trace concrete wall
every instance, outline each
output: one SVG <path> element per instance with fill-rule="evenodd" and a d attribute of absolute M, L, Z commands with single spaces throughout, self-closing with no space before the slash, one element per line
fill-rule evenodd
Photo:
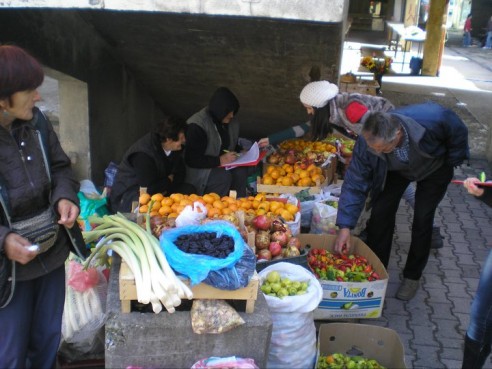
<path fill-rule="evenodd" d="M 30 50 L 44 64 L 55 70 L 87 84 L 87 101 L 80 101 L 80 106 L 74 109 L 76 102 L 71 100 L 72 108 L 65 113 L 73 120 L 87 124 L 83 115 L 88 113 L 81 106 L 88 106 L 89 126 L 80 128 L 69 140 L 85 140 L 88 131 L 90 142 L 90 162 L 85 169 L 78 172 L 80 177 L 89 174 L 97 184 L 103 185 L 103 170 L 111 160 L 119 161 L 122 153 L 134 140 L 148 131 L 151 123 L 159 115 L 159 111 L 150 95 L 139 84 L 118 58 L 113 55 L 110 47 L 77 12 L 69 11 L 0 9 L 0 22 L 2 29 L 0 36 L 0 43 L 12 43 Z M 65 96 L 60 99 L 71 99 L 75 96 Z"/>
<path fill-rule="evenodd" d="M 30 50 L 47 66 L 87 85 L 89 127 L 85 134 L 89 133 L 91 178 L 98 185 L 103 185 L 103 170 L 111 160 L 118 162 L 129 145 L 146 132 L 163 111 L 186 118 L 206 105 L 213 91 L 220 86 L 227 86 L 238 96 L 240 103 L 241 136 L 256 139 L 307 120 L 306 113 L 299 101 L 299 94 L 303 86 L 312 79 L 327 79 L 337 83 L 341 61 L 348 0 L 336 0 L 326 7 L 326 2 L 311 1 L 310 16 L 334 20 L 321 22 L 266 17 L 248 17 L 240 0 L 241 8 L 234 10 L 243 16 L 231 16 L 151 12 L 94 10 L 13 9 L 0 7 L 1 42 L 13 42 Z M 211 2 L 203 1 L 203 12 L 211 10 Z M 290 7 L 287 17 L 295 13 L 295 9 L 307 9 L 304 3 L 302 8 Z M 256 3 L 252 1 L 250 11 L 260 14 Z M 278 2 L 266 2 L 270 7 Z"/>

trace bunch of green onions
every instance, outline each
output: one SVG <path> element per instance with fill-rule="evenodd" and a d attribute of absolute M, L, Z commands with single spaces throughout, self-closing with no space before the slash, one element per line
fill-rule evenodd
<path fill-rule="evenodd" d="M 102 217 L 90 217 L 90 223 L 98 225 L 92 230 L 83 232 L 85 242 L 89 243 L 99 240 L 90 256 L 84 263 L 84 267 L 89 267 L 94 257 L 103 257 L 110 249 L 117 253 L 127 263 L 135 278 L 135 282 L 138 302 L 145 304 L 151 303 L 153 311 L 157 314 L 162 311 L 163 305 L 170 314 L 174 312 L 176 307 L 180 305 L 182 299 L 186 298 L 190 300 L 194 297 L 189 287 L 176 275 L 168 263 L 157 238 L 151 234 L 149 218 L 147 218 L 145 230 L 135 223 L 129 220 L 123 215 L 118 213 L 114 215 L 106 215 Z"/>

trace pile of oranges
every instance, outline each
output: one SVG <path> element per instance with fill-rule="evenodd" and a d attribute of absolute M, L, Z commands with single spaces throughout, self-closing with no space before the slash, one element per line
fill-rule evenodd
<path fill-rule="evenodd" d="M 325 152 L 336 153 L 337 149 L 334 145 L 328 142 L 324 141 L 309 141 L 301 139 L 295 139 L 291 140 L 286 140 L 279 144 L 279 147 L 284 150 L 294 150 L 297 152 L 304 152 L 308 151 L 321 152 Z"/>
<path fill-rule="evenodd" d="M 176 193 L 164 197 L 161 193 L 151 195 L 147 193 L 142 193 L 139 198 L 139 213 L 148 213 L 150 208 L 150 216 L 158 216 L 173 218 L 177 217 L 184 208 L 188 205 L 193 205 L 194 202 L 201 202 L 207 209 L 207 218 L 220 218 L 231 215 L 240 210 L 255 216 L 259 215 L 280 216 L 287 221 L 293 221 L 299 209 L 296 205 L 280 201 L 267 199 L 266 195 L 262 193 L 256 195 L 238 199 L 228 196 L 221 197 L 215 193 L 210 193 L 200 196 L 195 194 L 187 195 Z"/>
<path fill-rule="evenodd" d="M 304 187 L 309 186 L 318 186 L 325 181 L 325 177 L 321 168 L 313 164 L 306 166 L 297 163 L 293 165 L 287 163 L 280 166 L 270 165 L 266 167 L 266 170 L 260 182 L 265 185 L 294 186 L 300 186 Z"/>

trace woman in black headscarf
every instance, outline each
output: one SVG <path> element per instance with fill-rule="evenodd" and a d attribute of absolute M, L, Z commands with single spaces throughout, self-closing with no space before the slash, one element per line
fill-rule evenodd
<path fill-rule="evenodd" d="M 220 87 L 215 91 L 210 100 L 208 106 L 196 113 L 187 120 L 188 126 L 186 134 L 187 146 L 185 152 L 185 162 L 187 167 L 186 176 L 186 182 L 194 185 L 199 195 L 214 192 L 222 196 L 228 195 L 230 190 L 236 190 L 238 197 L 246 197 L 247 167 L 237 167 L 227 171 L 223 166 L 233 162 L 237 157 L 237 152 L 242 149 L 238 146 L 239 124 L 236 117 L 240 105 L 235 95 L 227 87 Z"/>

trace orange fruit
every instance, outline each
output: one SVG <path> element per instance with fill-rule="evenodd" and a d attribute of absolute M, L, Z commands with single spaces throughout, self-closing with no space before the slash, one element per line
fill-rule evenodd
<path fill-rule="evenodd" d="M 159 210 L 161 206 L 161 202 L 159 201 L 155 201 L 157 202 L 153 202 L 152 205 L 151 211 L 157 211 Z"/>
<path fill-rule="evenodd" d="M 242 201 L 240 205 L 241 208 L 248 210 L 252 208 L 252 205 L 250 201 L 246 200 L 247 201 Z"/>
<path fill-rule="evenodd" d="M 149 202 L 151 198 L 150 194 L 146 193 L 144 193 L 139 196 L 139 204 L 141 205 L 145 205 Z"/>
<path fill-rule="evenodd" d="M 297 206 L 293 204 L 288 203 L 285 205 L 285 209 L 288 211 L 293 215 L 295 215 L 298 211 L 299 210 Z"/>
<path fill-rule="evenodd" d="M 293 184 L 294 183 L 292 178 L 290 177 L 283 177 L 282 180 L 282 185 L 285 186 L 292 186 Z"/>
<path fill-rule="evenodd" d="M 159 216 L 159 212 L 157 211 L 151 211 L 149 214 L 150 217 L 157 216 Z"/>
<path fill-rule="evenodd" d="M 266 173 L 269 174 L 274 170 L 276 169 L 276 167 L 272 165 L 271 165 L 267 167 Z"/>
<path fill-rule="evenodd" d="M 218 209 L 222 209 L 224 208 L 224 204 L 219 200 L 215 200 L 212 205 L 213 205 L 213 207 Z"/>
<path fill-rule="evenodd" d="M 255 200 L 259 201 L 261 202 L 265 200 L 266 196 L 264 193 L 259 193 L 255 196 Z"/>
<path fill-rule="evenodd" d="M 157 193 L 151 196 L 151 200 L 158 202 L 162 201 L 162 200 L 164 197 L 162 193 Z"/>
<path fill-rule="evenodd" d="M 159 214 L 162 216 L 168 215 L 168 214 L 172 213 L 172 210 L 170 206 L 168 205 L 163 205 L 165 206 L 161 206 L 161 208 L 159 210 Z"/>
<path fill-rule="evenodd" d="M 148 205 L 143 205 L 139 206 L 139 213 L 147 213 L 148 209 Z"/>
<path fill-rule="evenodd" d="M 228 208 L 233 211 L 237 211 L 238 210 L 238 206 L 237 203 L 233 203 L 235 204 L 229 204 L 229 207 Z"/>
<path fill-rule="evenodd" d="M 213 218 L 219 215 L 219 209 L 215 208 L 212 208 L 208 210 L 207 217 L 209 218 Z"/>
<path fill-rule="evenodd" d="M 179 214 L 175 212 L 173 212 L 169 214 L 168 217 L 169 218 L 177 218 Z"/>
<path fill-rule="evenodd" d="M 298 185 L 301 186 L 311 186 L 312 184 L 311 178 L 310 177 L 306 177 L 304 178 L 300 178 L 298 182 Z"/>
<path fill-rule="evenodd" d="M 172 199 L 168 197 L 164 197 L 161 201 L 161 206 L 170 206 L 174 203 L 174 199 L 173 201 Z"/>
<path fill-rule="evenodd" d="M 229 208 L 223 208 L 222 211 L 222 215 L 228 215 L 232 213 L 234 213 L 232 212 L 234 211 Z"/>
<path fill-rule="evenodd" d="M 270 209 L 270 201 L 264 201 L 259 204 L 258 209 L 262 209 L 266 211 L 264 212 L 268 212 Z"/>
<path fill-rule="evenodd" d="M 204 196 L 203 194 L 203 200 L 207 203 L 212 204 L 215 200 L 215 198 L 209 194 L 205 194 Z"/>
<path fill-rule="evenodd" d="M 302 179 L 303 178 L 309 177 L 309 172 L 306 170 L 301 170 L 299 173 L 299 177 Z"/>
<path fill-rule="evenodd" d="M 294 219 L 294 217 L 292 213 L 287 210 L 283 209 L 282 210 L 279 215 L 287 221 L 293 221 Z"/>
<path fill-rule="evenodd" d="M 184 195 L 179 193 L 174 193 L 169 196 L 174 202 L 178 202 L 181 201 L 184 197 Z"/>
<path fill-rule="evenodd" d="M 262 184 L 268 185 L 272 185 L 273 183 L 273 178 L 270 176 L 264 176 L 264 178 L 262 180 Z"/>
<path fill-rule="evenodd" d="M 274 179 L 278 179 L 280 176 L 280 171 L 278 169 L 274 169 L 270 174 L 270 176 Z"/>

